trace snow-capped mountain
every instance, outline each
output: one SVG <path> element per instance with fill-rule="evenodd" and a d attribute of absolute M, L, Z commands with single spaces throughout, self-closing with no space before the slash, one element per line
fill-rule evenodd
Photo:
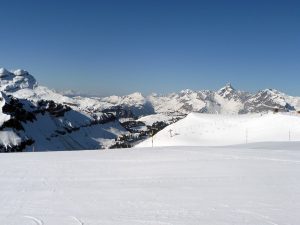
<path fill-rule="evenodd" d="M 114 140 L 119 136 L 128 132 L 119 122 L 114 115 L 102 113 L 94 114 L 88 114 L 83 112 L 77 111 L 66 105 L 47 100 L 39 100 L 35 102 L 25 99 L 19 99 L 1 92 L 0 135 L 0 151 L 9 151 L 60 150 L 95 149 L 104 148 L 114 144 Z"/>
<path fill-rule="evenodd" d="M 298 97 L 294 97 L 288 96 L 283 93 L 273 89 L 265 89 L 253 95 L 249 96 L 249 98 L 245 101 L 244 108 L 246 112 L 258 112 L 267 111 L 271 110 L 275 108 L 286 111 L 292 111 L 299 110 L 300 108 L 300 98 Z"/>
<path fill-rule="evenodd" d="M 11 92 L 15 92 L 21 89 L 33 89 L 37 84 L 35 78 L 26 71 L 20 69 L 13 72 L 9 72 L 9 71 L 3 68 L 0 68 L 0 91 Z"/>
<path fill-rule="evenodd" d="M 0 90 L 17 98 L 24 98 L 32 101 L 45 100 L 52 100 L 55 102 L 68 105 L 76 110 L 88 112 L 112 112 L 124 117 L 139 117 L 156 113 L 171 114 L 187 114 L 191 112 L 219 113 L 222 114 L 242 114 L 252 112 L 264 112 L 276 109 L 287 111 L 300 110 L 300 97 L 292 97 L 273 89 L 268 89 L 260 91 L 256 93 L 250 93 L 236 90 L 230 83 L 216 91 L 207 90 L 195 91 L 187 89 L 177 93 L 173 93 L 166 95 L 151 94 L 150 96 L 145 96 L 137 92 L 129 95 L 123 96 L 95 97 L 66 96 L 53 90 L 51 90 L 38 84 L 33 76 L 26 71 L 20 70 L 10 72 L 2 68 L 0 71 Z"/>
<path fill-rule="evenodd" d="M 201 91 L 185 90 L 167 95 L 152 94 L 144 97 L 140 92 L 124 96 L 95 97 L 67 96 L 43 86 L 39 85 L 34 77 L 24 70 L 9 71 L 1 67 L 0 74 L 0 151 L 47 150 L 82 149 L 94 149 L 111 147 L 130 146 L 135 141 L 157 132 L 172 123 L 192 112 L 216 114 L 239 114 L 265 112 L 277 109 L 281 111 L 291 111 L 300 110 L 300 98 L 289 96 L 276 90 L 268 89 L 253 94 L 234 89 L 230 83 L 217 91 L 205 90 Z"/>
<path fill-rule="evenodd" d="M 26 71 L 22 70 L 18 70 L 11 72 L 2 68 L 0 71 L 0 151 L 4 151 L 60 150 L 93 149 L 106 148 L 114 144 L 116 139 L 121 135 L 129 133 L 120 123 L 113 114 L 97 112 L 89 113 L 81 109 L 77 101 L 69 97 L 64 96 L 38 84 L 33 76 Z"/>
<path fill-rule="evenodd" d="M 283 111 L 291 111 L 300 110 L 300 97 L 293 97 L 272 89 L 267 89 L 254 94 L 234 89 L 231 84 L 228 84 L 217 91 L 212 91 L 208 90 L 200 91 L 185 90 L 177 94 L 175 93 L 165 96 L 152 95 L 148 97 L 149 100 L 152 104 L 156 113 L 178 113 L 187 114 L 191 112 L 197 112 L 217 114 L 233 114 L 258 113 L 272 111 L 276 109 Z"/>

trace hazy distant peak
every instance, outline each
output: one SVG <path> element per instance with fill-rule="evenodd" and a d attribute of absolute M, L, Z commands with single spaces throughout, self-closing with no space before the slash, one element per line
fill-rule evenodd
<path fill-rule="evenodd" d="M 226 85 L 217 91 L 217 94 L 225 98 L 230 100 L 231 99 L 237 99 L 238 96 L 236 95 L 238 94 L 236 90 L 235 89 L 231 84 L 232 83 L 227 83 Z"/>
<path fill-rule="evenodd" d="M 229 83 L 217 91 L 203 90 L 199 90 L 195 91 L 190 89 L 186 89 L 179 92 L 165 95 L 156 94 L 152 94 L 148 96 L 144 96 L 139 92 L 135 92 L 131 94 L 123 96 L 94 97 L 80 96 L 80 93 L 70 90 L 63 92 L 55 92 L 46 87 L 38 86 L 34 77 L 24 70 L 17 70 L 12 73 L 2 67 L 0 70 L 0 90 L 8 94 L 12 94 L 18 98 L 39 100 L 42 99 L 52 100 L 64 104 L 66 103 L 74 107 L 95 112 L 107 111 L 108 109 L 120 107 L 129 111 L 136 116 L 145 115 L 152 113 L 163 113 L 168 114 L 176 112 L 176 113 L 187 114 L 191 112 L 220 113 L 231 114 L 255 112 L 264 112 L 276 107 L 284 111 L 300 109 L 300 98 L 289 96 L 274 89 L 267 89 L 254 93 L 249 93 L 237 90 Z"/>
<path fill-rule="evenodd" d="M 264 92 L 271 94 L 275 94 L 277 95 L 280 94 L 278 95 L 282 94 L 284 94 L 276 89 L 271 88 L 267 88 L 269 89 L 265 89 L 261 91 Z"/>
<path fill-rule="evenodd" d="M 180 90 L 180 94 L 184 94 L 182 95 L 194 93 L 194 91 L 190 89 L 185 89 L 181 91 Z"/>
<path fill-rule="evenodd" d="M 132 98 L 130 99 L 140 100 L 144 99 L 144 95 L 143 97 L 142 93 L 138 92 L 133 92 L 135 93 L 130 94 L 124 97 Z"/>
<path fill-rule="evenodd" d="M 235 89 L 230 82 L 228 83 L 224 86 L 221 88 L 220 88 L 218 92 L 220 92 L 224 90 L 234 91 Z"/>

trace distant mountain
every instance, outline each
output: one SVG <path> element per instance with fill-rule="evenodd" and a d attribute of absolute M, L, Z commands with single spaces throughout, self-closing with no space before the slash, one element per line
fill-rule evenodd
<path fill-rule="evenodd" d="M 178 93 L 172 93 L 168 95 L 153 94 L 145 97 L 140 92 L 124 96 L 90 97 L 75 96 L 71 91 L 67 96 L 43 86 L 39 85 L 34 77 L 24 70 L 9 71 L 1 67 L 0 72 L 0 151 L 6 151 L 59 150 L 94 149 L 113 147 L 127 147 L 139 140 L 143 139 L 192 112 L 216 114 L 234 114 L 261 113 L 277 109 L 281 111 L 291 111 L 300 110 L 300 97 L 292 97 L 273 89 L 268 89 L 253 93 L 244 92 L 234 89 L 230 83 L 217 91 L 204 90 L 200 91 L 184 90 Z"/>
<path fill-rule="evenodd" d="M 187 90 L 165 96 L 155 95 L 147 97 L 153 106 L 156 113 L 174 113 L 176 112 L 186 114 L 193 112 L 197 112 L 217 114 L 235 114 L 256 113 L 260 113 L 270 111 L 277 109 L 281 111 L 294 111 L 300 109 L 300 97 L 293 97 L 272 89 L 267 89 L 254 94 L 234 89 L 231 84 L 228 84 L 217 91 L 209 91 L 211 90 L 197 91 Z"/>

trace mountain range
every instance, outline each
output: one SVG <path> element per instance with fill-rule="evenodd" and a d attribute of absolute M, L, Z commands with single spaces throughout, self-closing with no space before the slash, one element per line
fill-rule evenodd
<path fill-rule="evenodd" d="M 233 114 L 262 113 L 275 110 L 288 112 L 300 110 L 300 97 L 293 97 L 273 89 L 267 89 L 254 93 L 250 93 L 237 90 L 229 84 L 216 91 L 206 90 L 199 91 L 187 90 L 166 95 L 152 94 L 144 97 L 140 92 L 124 96 L 95 97 L 69 96 L 65 95 L 40 85 L 33 76 L 24 70 L 9 71 L 1 67 L 0 72 L 0 151 L 4 152 L 11 151 L 34 151 L 57 150 L 94 149 L 114 147 L 125 147 L 133 145 L 137 141 L 147 138 L 151 134 L 180 119 L 193 112 L 216 114 Z"/>

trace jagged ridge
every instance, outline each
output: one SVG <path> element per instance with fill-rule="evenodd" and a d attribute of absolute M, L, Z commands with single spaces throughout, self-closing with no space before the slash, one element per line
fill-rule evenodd
<path fill-rule="evenodd" d="M 140 92 L 125 96 L 93 97 L 75 97 L 65 96 L 55 91 L 39 85 L 34 77 L 24 70 L 9 71 L 1 67 L 0 72 L 0 125 L 0 146 L 2 151 L 13 150 L 27 150 L 36 146 L 37 149 L 48 150 L 79 149 L 88 149 L 115 146 L 128 146 L 118 143 L 118 137 L 143 138 L 192 112 L 227 114 L 261 113 L 276 109 L 284 111 L 294 111 L 300 109 L 300 98 L 290 96 L 273 89 L 266 89 L 253 94 L 237 90 L 229 83 L 218 91 L 205 90 L 199 91 L 187 90 L 163 96 L 155 94 L 144 97 Z M 164 114 L 164 116 L 156 116 L 154 126 L 133 122 L 144 115 Z M 139 126 L 129 128 L 128 124 L 139 124 Z"/>

